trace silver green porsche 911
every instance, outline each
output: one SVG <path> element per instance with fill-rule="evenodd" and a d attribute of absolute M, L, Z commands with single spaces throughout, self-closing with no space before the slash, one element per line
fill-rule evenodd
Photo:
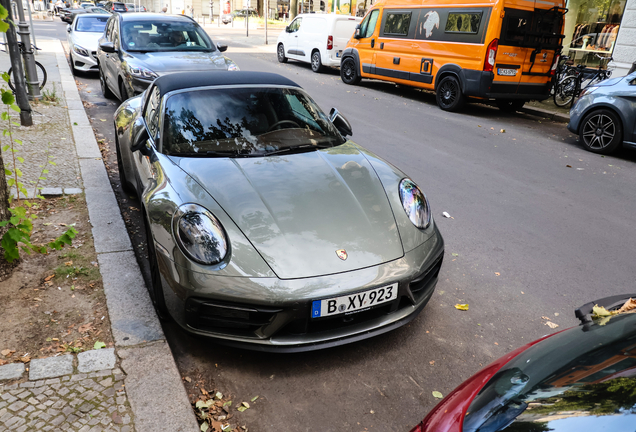
<path fill-rule="evenodd" d="M 265 351 L 304 351 L 343 344 L 387 332 L 411 321 L 423 309 L 434 291 L 445 248 L 423 192 L 405 174 L 344 136 L 352 135 L 350 123 L 334 108 L 328 117 L 299 85 L 279 75 L 254 72 L 203 72 L 172 74 L 158 78 L 142 95 L 125 101 L 115 114 L 117 156 L 122 186 L 139 195 L 147 230 L 149 259 L 152 278 L 151 296 L 161 317 L 172 317 L 185 331 L 214 338 L 224 343 Z"/>

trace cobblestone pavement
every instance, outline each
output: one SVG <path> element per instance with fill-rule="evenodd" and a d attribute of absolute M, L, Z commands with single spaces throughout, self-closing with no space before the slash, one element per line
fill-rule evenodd
<path fill-rule="evenodd" d="M 76 373 L 60 377 L 20 382 L 10 384 L 0 385 L 0 432 L 51 431 L 96 432 L 131 432 L 135 430 L 131 408 L 128 401 L 124 383 L 125 375 L 119 367 L 87 373 Z M 41 372 L 54 374 L 50 367 L 60 370 L 54 362 L 59 356 L 43 360 L 49 363 L 48 367 L 41 368 Z M 80 358 L 79 371 L 84 366 Z M 63 356 L 72 361 L 72 356 Z"/>

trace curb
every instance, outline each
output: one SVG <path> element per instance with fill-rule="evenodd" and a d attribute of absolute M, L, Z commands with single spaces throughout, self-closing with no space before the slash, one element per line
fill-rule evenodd
<path fill-rule="evenodd" d="M 524 113 L 533 115 L 543 117 L 560 122 L 569 123 L 570 119 L 569 115 L 556 112 L 536 107 L 528 107 L 524 106 L 520 111 Z"/>
<path fill-rule="evenodd" d="M 126 374 L 125 383 L 128 399 L 134 415 L 135 429 L 173 432 L 199 429 L 179 373 L 144 282 L 113 191 L 111 187 L 99 148 L 60 40 L 47 40 L 40 43 L 56 55 L 64 95 L 67 102 L 91 226 L 108 308 L 116 351 L 121 361 L 121 367 Z"/>

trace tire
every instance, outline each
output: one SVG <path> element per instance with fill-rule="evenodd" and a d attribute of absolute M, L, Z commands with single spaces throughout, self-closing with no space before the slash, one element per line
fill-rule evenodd
<path fill-rule="evenodd" d="M 109 88 L 107 84 L 103 73 L 100 66 L 99 71 L 99 77 L 100 85 L 103 96 L 107 99 L 113 99 L 115 96 L 111 90 Z"/>
<path fill-rule="evenodd" d="M 592 152 L 600 154 L 609 154 L 614 152 L 621 145 L 623 136 L 621 120 L 613 111 L 606 109 L 598 109 L 587 114 L 581 123 L 579 137 L 586 149 Z"/>
<path fill-rule="evenodd" d="M 463 95 L 459 81 L 453 75 L 448 75 L 441 79 L 436 92 L 436 99 L 439 106 L 442 110 L 453 112 L 462 108 L 465 102 L 465 96 Z"/>
<path fill-rule="evenodd" d="M 144 218 L 149 265 L 151 279 L 149 289 L 154 307 L 160 320 L 165 321 L 170 321 L 171 317 L 166 305 L 162 287 L 160 270 L 159 269 L 154 241 L 149 225 L 150 226 L 146 212 L 144 210 Z"/>
<path fill-rule="evenodd" d="M 524 106 L 526 102 L 525 100 L 505 99 L 498 99 L 495 101 L 497 106 L 502 112 L 513 113 L 520 110 Z"/>
<path fill-rule="evenodd" d="M 72 75 L 76 76 L 78 71 L 75 67 L 74 64 L 74 60 L 72 54 L 72 53 L 69 54 L 70 62 L 70 63 Z"/>
<path fill-rule="evenodd" d="M 553 97 L 555 105 L 559 107 L 564 107 L 573 102 L 575 96 L 576 88 L 576 77 L 572 76 L 568 76 L 562 80 L 555 86 L 554 97 Z"/>
<path fill-rule="evenodd" d="M 288 59 L 285 55 L 284 46 L 282 43 L 280 43 L 277 48 L 277 56 L 278 62 L 283 63 L 287 63 Z"/>
<path fill-rule="evenodd" d="M 317 50 L 312 53 L 311 60 L 311 65 L 312 71 L 316 73 L 320 73 L 322 69 L 321 56 L 320 51 Z"/>
<path fill-rule="evenodd" d="M 36 61 L 35 61 L 38 77 L 39 87 L 40 91 L 45 85 L 47 81 L 48 76 L 46 70 L 43 65 Z M 8 73 L 10 78 L 8 84 L 11 90 L 15 92 L 15 88 L 12 71 L 12 68 L 9 68 Z"/>
<path fill-rule="evenodd" d="M 348 57 L 342 60 L 340 71 L 341 79 L 345 84 L 351 85 L 355 85 L 359 83 L 361 79 L 355 60 L 350 57 Z"/>
<path fill-rule="evenodd" d="M 119 82 L 120 100 L 123 104 L 123 102 L 130 98 L 124 82 L 123 80 Z"/>
<path fill-rule="evenodd" d="M 129 194 L 134 194 L 136 197 L 136 192 L 135 190 L 128 181 L 126 176 L 124 167 L 123 162 L 121 156 L 121 151 L 118 139 L 116 134 L 115 139 L 116 151 L 117 163 L 119 174 L 119 178 L 121 186 L 124 191 Z M 115 126 L 115 132 L 117 129 Z"/>

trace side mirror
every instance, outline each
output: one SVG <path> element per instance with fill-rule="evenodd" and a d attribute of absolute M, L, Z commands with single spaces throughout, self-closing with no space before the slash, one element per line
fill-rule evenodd
<path fill-rule="evenodd" d="M 290 33 L 289 25 L 285 27 L 285 31 L 288 33 Z"/>
<path fill-rule="evenodd" d="M 355 39 L 357 39 L 361 38 L 361 32 L 360 25 L 358 24 L 355 29 L 354 36 Z"/>
<path fill-rule="evenodd" d="M 71 31 L 71 25 L 70 24 L 68 25 L 67 26 L 66 30 L 69 34 Z"/>
<path fill-rule="evenodd" d="M 141 118 L 137 118 L 131 129 L 135 132 L 130 147 L 131 152 L 141 151 L 143 155 L 145 154 L 146 144 L 147 140 L 150 138 L 144 120 Z"/>
<path fill-rule="evenodd" d="M 116 52 L 113 42 L 105 41 L 99 43 L 99 46 L 101 50 L 107 53 L 112 53 Z"/>
<path fill-rule="evenodd" d="M 330 112 L 329 118 L 336 128 L 344 137 L 352 135 L 352 129 L 350 124 L 346 118 L 335 108 L 332 108 Z"/>
<path fill-rule="evenodd" d="M 220 52 L 225 52 L 228 48 L 228 46 L 224 44 L 218 43 L 217 42 L 217 47 Z"/>

